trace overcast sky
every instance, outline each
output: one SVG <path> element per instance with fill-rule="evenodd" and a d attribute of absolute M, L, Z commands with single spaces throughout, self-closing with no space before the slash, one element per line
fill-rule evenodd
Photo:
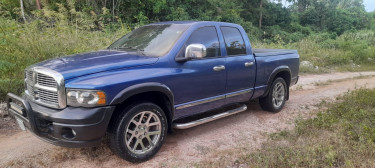
<path fill-rule="evenodd" d="M 364 0 L 364 3 L 366 7 L 366 11 L 370 12 L 375 11 L 375 0 Z"/>
<path fill-rule="evenodd" d="M 375 0 L 364 0 L 364 4 L 366 8 L 366 11 L 371 12 L 375 11 Z M 290 4 L 284 0 L 283 0 L 283 4 L 286 6 L 287 6 Z"/>

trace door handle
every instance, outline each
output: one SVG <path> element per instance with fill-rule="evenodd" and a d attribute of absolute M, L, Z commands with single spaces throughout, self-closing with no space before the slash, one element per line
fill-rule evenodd
<path fill-rule="evenodd" d="M 224 65 L 221 65 L 213 67 L 213 70 L 216 71 L 220 71 L 225 70 L 225 66 Z"/>
<path fill-rule="evenodd" d="M 254 65 L 254 62 L 250 61 L 251 62 L 245 62 L 244 66 L 245 64 L 245 67 L 250 67 Z"/>

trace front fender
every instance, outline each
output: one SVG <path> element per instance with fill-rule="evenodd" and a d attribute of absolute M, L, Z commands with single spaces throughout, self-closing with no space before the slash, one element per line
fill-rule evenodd
<path fill-rule="evenodd" d="M 148 83 L 143 83 L 130 86 L 124 89 L 116 95 L 110 103 L 110 105 L 115 105 L 120 104 L 126 100 L 127 99 L 137 94 L 154 91 L 163 93 L 164 94 L 167 96 L 172 105 L 174 105 L 174 97 L 172 91 L 165 85 L 160 83 L 154 82 L 146 82 Z"/>

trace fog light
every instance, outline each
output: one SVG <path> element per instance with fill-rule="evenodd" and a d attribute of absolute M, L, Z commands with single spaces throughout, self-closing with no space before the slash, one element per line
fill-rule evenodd
<path fill-rule="evenodd" d="M 63 129 L 62 127 L 61 134 L 64 139 L 71 140 L 75 138 L 76 134 L 76 132 L 70 128 L 64 127 Z"/>
<path fill-rule="evenodd" d="M 73 129 L 72 131 L 72 135 L 73 134 L 75 138 L 76 134 L 76 133 Z"/>

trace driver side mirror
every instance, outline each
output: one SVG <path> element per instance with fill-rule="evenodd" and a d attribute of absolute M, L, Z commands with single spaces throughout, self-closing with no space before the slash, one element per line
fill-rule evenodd
<path fill-rule="evenodd" d="M 176 58 L 176 61 L 179 62 L 187 61 L 193 59 L 200 59 L 206 57 L 206 47 L 202 44 L 191 44 L 186 47 L 186 48 L 184 57 L 180 57 Z"/>

